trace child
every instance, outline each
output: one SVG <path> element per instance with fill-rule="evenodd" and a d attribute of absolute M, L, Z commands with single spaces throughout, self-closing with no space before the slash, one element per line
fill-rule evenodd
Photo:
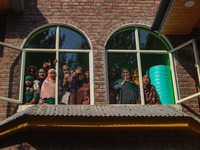
<path fill-rule="evenodd" d="M 35 98 L 36 100 L 36 92 L 34 91 L 33 84 L 33 77 L 31 76 L 26 76 L 25 81 L 24 98 L 25 104 L 35 104 L 36 102 Z"/>
<path fill-rule="evenodd" d="M 132 70 L 131 74 L 132 78 L 132 79 L 137 85 L 138 87 L 139 85 L 139 78 L 138 71 L 139 70 L 136 69 Z"/>
<path fill-rule="evenodd" d="M 27 74 L 28 76 L 32 76 L 34 81 L 36 78 L 37 72 L 37 68 L 34 66 L 29 66 L 27 70 Z"/>

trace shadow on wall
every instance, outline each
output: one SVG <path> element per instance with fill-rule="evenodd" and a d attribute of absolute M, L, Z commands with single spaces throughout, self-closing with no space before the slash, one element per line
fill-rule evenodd
<path fill-rule="evenodd" d="M 5 36 L 0 36 L 0 41 L 4 42 L 4 41 L 8 44 L 13 45 L 19 47 L 21 46 L 19 42 L 21 40 L 25 39 L 31 31 L 40 26 L 44 24 L 48 23 L 46 19 L 43 14 L 42 14 L 38 8 L 38 1 L 36 0 L 27 0 L 29 1 L 25 1 L 24 13 L 15 13 L 11 11 L 10 11 L 4 16 L 0 18 L 0 35 L 4 35 Z M 5 92 L 7 96 L 9 98 L 17 98 L 19 94 L 18 94 L 20 70 L 20 65 L 21 55 L 22 54 L 17 51 L 3 46 L 0 46 L 0 63 L 6 65 L 3 65 L 1 71 L 0 70 L 1 77 L 1 81 L 5 84 L 10 86 L 4 90 L 5 91 L 9 90 L 7 91 L 9 92 Z M 7 80 L 8 79 L 9 84 L 5 83 Z M 8 68 L 9 70 L 11 72 L 8 72 Z M 9 73 L 9 76 L 6 75 Z M 2 80 L 5 79 L 4 81 Z"/>

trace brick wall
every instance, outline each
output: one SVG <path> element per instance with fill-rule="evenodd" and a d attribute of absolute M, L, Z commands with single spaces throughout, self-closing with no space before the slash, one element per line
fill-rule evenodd
<path fill-rule="evenodd" d="M 142 1 L 138 0 L 133 1 L 127 0 L 51 0 L 53 1 L 45 0 L 28 0 L 25 4 L 25 9 L 23 14 L 19 14 L 8 12 L 5 40 L 6 43 L 19 47 L 22 46 L 24 41 L 31 32 L 40 26 L 51 23 L 60 23 L 76 27 L 78 29 L 84 32 L 91 42 L 94 54 L 94 62 L 95 104 L 106 104 L 105 73 L 105 60 L 104 46 L 108 38 L 114 30 L 124 25 L 131 24 L 142 24 L 147 26 L 151 26 L 158 8 L 160 0 L 151 0 L 153 1 L 146 0 Z M 18 98 L 19 80 L 19 59 L 20 57 L 19 52 L 8 48 L 5 48 L 0 60 L 1 65 L 0 70 L 0 95 L 11 98 Z"/>

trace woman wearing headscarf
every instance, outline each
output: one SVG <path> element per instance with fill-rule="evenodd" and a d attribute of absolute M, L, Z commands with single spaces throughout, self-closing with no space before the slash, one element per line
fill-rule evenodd
<path fill-rule="evenodd" d="M 155 87 L 151 84 L 151 81 L 149 76 L 148 75 L 144 75 L 143 78 L 143 82 L 144 94 L 145 104 L 161 104 L 160 99 Z M 139 96 L 139 101 L 136 103 L 140 104 L 141 102 L 140 98 Z"/>
<path fill-rule="evenodd" d="M 42 85 L 44 80 L 46 79 L 47 75 L 47 70 L 44 68 L 40 68 L 39 70 L 38 68 L 37 77 L 38 82 L 40 89 Z"/>
<path fill-rule="evenodd" d="M 55 69 L 50 69 L 48 72 L 48 73 L 47 77 L 43 83 L 41 88 L 41 92 L 40 96 L 41 98 L 43 103 L 51 104 L 55 104 L 55 83 L 56 73 Z"/>
<path fill-rule="evenodd" d="M 122 69 L 121 74 L 122 79 L 117 80 L 114 84 L 114 89 L 118 91 L 119 93 L 119 103 L 122 104 L 135 104 L 138 100 L 138 87 L 135 83 L 135 82 L 131 80 L 130 72 L 129 72 L 127 68 L 123 68 L 125 69 Z"/>
<path fill-rule="evenodd" d="M 32 76 L 33 78 L 33 80 L 35 80 L 37 75 L 37 68 L 34 66 L 29 66 L 27 70 L 27 76 Z"/>

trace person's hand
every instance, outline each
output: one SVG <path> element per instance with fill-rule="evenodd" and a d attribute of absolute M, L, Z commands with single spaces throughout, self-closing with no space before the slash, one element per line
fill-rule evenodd
<path fill-rule="evenodd" d="M 43 68 L 47 68 L 47 65 L 44 61 L 43 66 Z"/>
<path fill-rule="evenodd" d="M 68 73 L 64 76 L 67 78 L 71 75 Z"/>
<path fill-rule="evenodd" d="M 55 66 L 57 62 L 58 62 L 56 58 L 53 62 L 53 63 Z"/>
<path fill-rule="evenodd" d="M 50 67 L 51 69 L 51 64 L 50 59 L 48 63 L 46 63 L 49 69 Z"/>
<path fill-rule="evenodd" d="M 32 100 L 31 99 L 30 104 L 35 104 L 34 100 Z"/>
<path fill-rule="evenodd" d="M 126 78 L 126 82 L 129 82 L 131 80 L 128 78 Z"/>
<path fill-rule="evenodd" d="M 33 87 L 32 89 L 31 87 L 29 90 L 30 93 L 33 93 L 34 91 Z"/>
<path fill-rule="evenodd" d="M 127 81 L 127 77 L 125 75 L 124 81 L 120 84 L 122 85 Z"/>

